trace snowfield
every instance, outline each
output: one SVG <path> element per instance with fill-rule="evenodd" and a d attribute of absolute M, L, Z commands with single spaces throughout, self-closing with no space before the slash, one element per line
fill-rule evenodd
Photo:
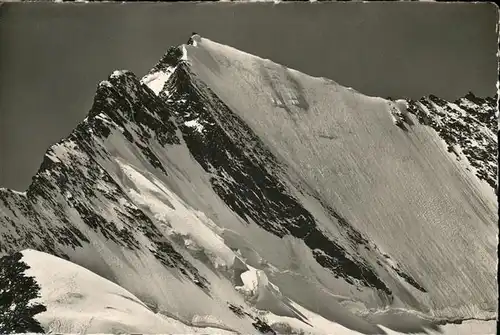
<path fill-rule="evenodd" d="M 67 138 L 49 148 L 31 186 L 24 193 L 0 188 L 0 256 L 19 251 L 41 288 L 39 301 L 48 310 L 35 316 L 46 332 L 67 333 L 348 334 L 494 334 L 497 311 L 497 204 L 491 176 L 496 172 L 496 136 L 492 136 L 489 101 L 469 97 L 457 102 L 389 100 L 367 96 L 327 79 L 313 77 L 194 34 L 186 45 L 171 49 L 142 80 L 129 71 L 116 71 L 99 84 L 90 114 Z"/>
<path fill-rule="evenodd" d="M 24 250 L 23 259 L 31 268 L 27 270 L 27 274 L 35 277 L 42 288 L 40 302 L 47 306 L 47 312 L 41 313 L 37 318 L 46 328 L 47 332 L 56 333 L 160 333 L 167 331 L 172 333 L 213 334 L 228 334 L 232 333 L 219 328 L 205 327 L 201 328 L 189 326 L 173 318 L 154 312 L 147 306 L 131 293 L 114 283 L 82 267 L 70 262 L 45 253 L 32 250 Z"/>

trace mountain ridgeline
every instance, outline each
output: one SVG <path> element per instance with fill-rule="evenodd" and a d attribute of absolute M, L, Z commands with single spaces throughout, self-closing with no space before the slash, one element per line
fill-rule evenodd
<path fill-rule="evenodd" d="M 469 94 L 453 103 L 431 96 L 416 100 L 389 100 L 366 96 L 324 78 L 315 78 L 193 34 L 186 45 L 170 48 L 143 79 L 128 71 L 116 71 L 98 85 L 91 112 L 68 136 L 49 148 L 27 192 L 0 189 L 0 253 L 7 256 L 30 248 L 65 259 L 127 290 L 153 317 L 176 320 L 190 333 L 210 326 L 218 332 L 271 333 L 295 328 L 314 333 L 329 333 L 314 323 L 319 318 L 355 332 L 383 334 L 384 319 L 371 320 L 367 315 L 403 311 L 416 319 L 437 322 L 475 318 L 488 319 L 496 316 L 496 266 L 497 206 L 495 198 L 497 183 L 496 98 L 481 99 Z M 83 331 L 74 319 L 58 319 L 49 311 L 65 307 L 46 296 L 42 282 L 41 299 L 48 309 L 37 317 L 45 331 Z M 110 332 L 108 315 L 95 310 L 92 318 L 96 332 Z M 111 328 L 129 332 L 156 332 L 125 319 Z M 31 269 L 44 266 L 32 261 Z M 403 332 L 392 323 L 385 326 Z M 296 319 L 300 326 L 286 318 Z"/>

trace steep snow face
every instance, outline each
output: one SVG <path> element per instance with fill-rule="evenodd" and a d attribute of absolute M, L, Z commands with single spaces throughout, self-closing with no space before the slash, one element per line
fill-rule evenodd
<path fill-rule="evenodd" d="M 158 71 L 151 74 L 146 75 L 142 80 L 142 82 L 151 88 L 157 96 L 162 91 L 166 83 L 173 72 L 174 70 L 175 72 L 175 67 L 169 67 L 164 71 Z"/>
<path fill-rule="evenodd" d="M 190 70 L 221 99 L 228 108 L 260 138 L 275 157 L 296 175 L 289 182 L 316 195 L 327 206 L 334 209 L 352 227 L 368 239 L 403 269 L 410 282 L 415 282 L 411 295 L 424 306 L 418 307 L 434 315 L 442 316 L 463 315 L 487 315 L 496 311 L 496 295 L 495 272 L 496 267 L 497 205 L 493 189 L 471 173 L 452 155 L 447 152 L 445 143 L 434 130 L 419 123 L 417 117 L 405 111 L 403 104 L 363 95 L 324 78 L 314 78 L 224 45 L 203 38 L 194 46 L 187 46 Z M 323 227 L 338 235 L 331 226 Z M 497 165 L 495 160 L 485 164 Z"/>

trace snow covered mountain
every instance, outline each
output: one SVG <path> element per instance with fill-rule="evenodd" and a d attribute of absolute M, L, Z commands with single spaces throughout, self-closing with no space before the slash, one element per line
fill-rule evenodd
<path fill-rule="evenodd" d="M 0 254 L 7 255 L 20 251 L 41 288 L 39 300 L 48 310 L 35 316 L 45 330 L 58 332 L 233 333 L 385 333 L 435 329 L 437 324 L 468 319 L 488 320 L 496 318 L 497 206 L 495 193 L 497 168 L 496 99 L 479 99 L 469 94 L 453 104 L 432 96 L 418 101 L 391 100 L 367 96 L 324 78 L 316 78 L 193 34 L 186 45 L 171 48 L 142 80 L 129 71 L 116 71 L 99 84 L 89 115 L 68 137 L 50 147 L 27 192 L 0 189 Z"/>

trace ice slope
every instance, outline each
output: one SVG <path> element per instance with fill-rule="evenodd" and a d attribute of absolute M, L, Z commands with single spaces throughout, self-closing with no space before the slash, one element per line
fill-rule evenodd
<path fill-rule="evenodd" d="M 489 197 L 492 190 L 455 161 L 434 131 L 423 126 L 388 100 L 367 97 L 324 79 L 313 78 L 194 35 L 188 45 L 170 49 L 141 81 L 128 71 L 116 71 L 99 85 L 90 114 L 67 138 L 50 147 L 29 189 L 24 193 L 0 189 L 0 250 L 1 254 L 31 248 L 63 257 L 124 288 L 155 313 L 173 318 L 187 326 L 208 327 L 246 333 L 278 331 L 288 333 L 289 327 L 319 334 L 330 334 L 332 330 L 354 333 L 384 333 L 384 329 L 407 330 L 409 326 L 391 321 L 395 312 L 412 321 L 412 330 L 423 330 L 440 319 L 489 318 L 496 314 L 494 277 L 496 236 L 494 204 Z M 458 220 L 464 213 L 468 215 L 453 231 L 437 225 L 451 223 L 447 217 L 438 217 L 442 222 L 425 222 L 425 218 L 439 216 L 441 209 Z M 338 134 L 310 132 L 333 123 Z M 374 145 L 379 155 L 392 160 L 392 165 L 368 154 Z M 368 110 L 379 124 L 364 119 Z M 444 196 L 431 206 L 428 199 L 438 195 Z M 341 117 L 324 108 L 326 100 Z M 420 193 L 413 196 L 405 191 L 417 187 Z M 378 197 L 366 198 L 362 187 Z M 262 62 L 268 70 L 256 72 Z M 426 171 L 436 165 L 445 170 Z M 174 333 L 176 324 L 164 331 Z M 308 149 L 324 156 L 309 155 Z M 407 150 L 402 160 L 401 145 Z M 457 195 L 457 185 L 465 185 Z M 470 225 L 466 232 L 460 225 Z M 454 254 L 440 254 L 436 249 Z"/>
<path fill-rule="evenodd" d="M 408 112 L 400 127 L 395 126 L 394 117 L 400 110 L 394 102 L 380 98 L 366 96 L 324 78 L 314 78 L 280 65 L 204 38 L 198 38 L 197 46 L 187 46 L 187 52 L 191 71 L 217 95 L 298 177 L 290 183 L 318 193 L 319 197 L 338 212 L 353 226 L 400 266 L 424 288 L 427 292 L 411 291 L 422 308 L 432 315 L 447 317 L 455 315 L 488 315 L 496 312 L 496 289 L 497 203 L 493 188 L 464 168 L 456 158 L 447 152 L 445 143 L 432 128 L 420 124 L 414 115 Z"/>

